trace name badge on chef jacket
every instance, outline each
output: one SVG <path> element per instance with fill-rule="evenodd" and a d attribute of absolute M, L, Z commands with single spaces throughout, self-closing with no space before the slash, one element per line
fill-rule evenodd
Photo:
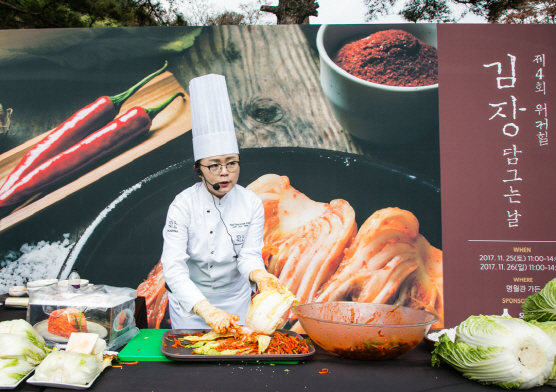
<path fill-rule="evenodd" d="M 239 223 L 231 223 L 229 224 L 230 228 L 230 233 L 231 235 L 233 240 L 234 246 L 239 246 L 241 247 L 244 243 L 246 234 L 250 224 L 250 222 L 243 222 Z"/>

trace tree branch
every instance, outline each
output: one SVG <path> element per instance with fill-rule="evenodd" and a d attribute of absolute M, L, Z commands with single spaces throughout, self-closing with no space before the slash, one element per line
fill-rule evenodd
<path fill-rule="evenodd" d="M 23 9 L 16 7 L 11 4 L 7 3 L 4 1 L 0 0 L 0 4 L 4 5 L 7 7 L 19 12 L 35 16 L 40 16 L 40 14 L 35 12 L 33 12 Z"/>
<path fill-rule="evenodd" d="M 277 17 L 277 24 L 309 24 L 309 16 L 318 16 L 318 12 L 319 4 L 313 0 L 279 0 L 279 6 L 274 6 L 264 5 L 260 7 L 261 11 L 275 14 Z"/>
<path fill-rule="evenodd" d="M 17 12 L 18 12 L 36 17 L 48 25 L 45 27 L 59 27 L 57 28 L 65 27 L 56 23 L 49 19 L 44 16 L 44 7 L 43 9 L 41 13 L 40 13 L 29 11 L 25 9 L 17 7 L 4 1 L 0 0 L 0 5 L 3 5 Z M 45 6 L 45 9 L 49 4 L 48 2 Z"/>

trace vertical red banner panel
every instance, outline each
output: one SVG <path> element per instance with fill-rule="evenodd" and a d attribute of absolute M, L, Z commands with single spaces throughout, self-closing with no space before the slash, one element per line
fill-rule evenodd
<path fill-rule="evenodd" d="M 554 205 L 556 190 L 556 80 L 556 27 L 547 25 L 438 25 L 441 176 L 445 306 L 446 327 L 453 326 L 471 315 L 508 313 L 513 317 L 520 317 L 522 302 L 527 296 L 539 291 L 548 281 L 556 276 L 556 209 Z"/>

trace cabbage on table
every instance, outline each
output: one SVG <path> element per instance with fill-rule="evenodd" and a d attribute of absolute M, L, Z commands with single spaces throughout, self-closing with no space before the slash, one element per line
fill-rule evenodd
<path fill-rule="evenodd" d="M 47 347 L 39 342 L 32 341 L 22 336 L 14 334 L 0 333 L 0 358 L 5 359 L 18 359 L 25 360 L 34 365 L 36 365 L 42 361 L 47 355 Z"/>
<path fill-rule="evenodd" d="M 49 349 L 45 344 L 44 340 L 34 329 L 29 323 L 21 319 L 0 322 L 0 386 L 9 386 L 17 384 L 24 377 L 46 356 Z"/>
<path fill-rule="evenodd" d="M 445 334 L 441 336 L 435 346 L 432 357 L 432 365 L 439 365 L 441 358 L 463 374 L 467 378 L 477 381 L 482 384 L 494 384 L 507 389 L 515 388 L 526 389 L 542 385 L 553 375 L 554 358 L 556 354 L 556 347 L 549 335 L 539 328 L 522 320 L 499 316 L 471 316 L 457 327 L 455 343 Z"/>
<path fill-rule="evenodd" d="M 45 346 L 45 341 L 43 337 L 26 321 L 22 319 L 13 320 L 0 322 L 0 333 L 12 334 L 19 335 L 28 339 L 32 344 Z"/>
<path fill-rule="evenodd" d="M 18 382 L 30 372 L 35 366 L 25 360 L 19 359 L 0 359 L 0 385 L 5 386 L 14 385 Z"/>
<path fill-rule="evenodd" d="M 530 323 L 540 328 L 544 331 L 551 337 L 554 344 L 556 345 L 556 321 L 541 322 L 531 321 L 530 322 Z M 551 386 L 556 387 L 556 376 L 554 373 L 546 383 L 546 385 L 550 385 Z M 554 371 L 556 371 L 556 363 L 555 366 Z"/>
<path fill-rule="evenodd" d="M 52 352 L 36 367 L 34 377 L 35 381 L 41 381 L 80 385 L 87 385 L 111 363 L 111 356 L 100 362 L 94 355 L 55 350 Z"/>

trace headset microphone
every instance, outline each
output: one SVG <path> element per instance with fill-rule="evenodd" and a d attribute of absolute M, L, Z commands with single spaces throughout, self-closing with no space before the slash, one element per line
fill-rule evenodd
<path fill-rule="evenodd" d="M 213 187 L 214 190 L 217 191 L 220 189 L 220 185 L 218 184 L 213 184 L 208 181 L 202 172 L 201 169 L 197 169 L 197 173 L 202 176 L 205 181 L 206 182 Z"/>

